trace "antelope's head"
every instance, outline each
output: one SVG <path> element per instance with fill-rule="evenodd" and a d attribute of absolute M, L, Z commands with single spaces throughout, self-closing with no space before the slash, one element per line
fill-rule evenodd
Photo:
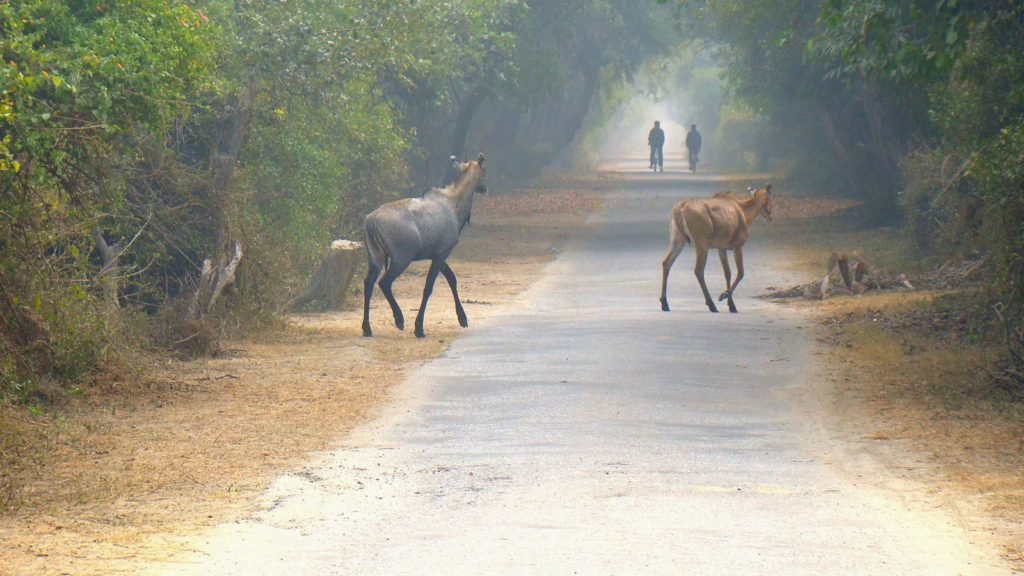
<path fill-rule="evenodd" d="M 772 199 L 771 190 L 772 186 L 770 183 L 765 185 L 765 187 L 751 191 L 751 195 L 763 203 L 760 212 L 766 221 L 772 221 Z"/>
<path fill-rule="evenodd" d="M 486 171 L 484 167 L 485 155 L 481 152 L 476 161 L 464 162 L 460 162 L 456 156 L 451 156 L 450 159 L 453 169 L 457 172 L 456 182 L 464 181 L 464 179 L 469 178 L 476 179 L 473 188 L 474 192 L 483 194 L 487 192 L 487 188 L 485 182 Z"/>

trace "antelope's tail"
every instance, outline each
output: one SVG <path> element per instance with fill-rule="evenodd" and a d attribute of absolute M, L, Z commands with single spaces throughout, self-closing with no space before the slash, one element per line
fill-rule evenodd
<path fill-rule="evenodd" d="M 365 241 L 368 259 L 371 264 L 382 266 L 385 271 L 389 268 L 392 260 L 392 254 L 389 248 L 385 237 L 380 230 L 379 224 L 376 219 L 371 218 L 367 218 L 365 222 Z"/>
<path fill-rule="evenodd" d="M 669 224 L 670 240 L 671 247 L 678 249 L 684 247 L 686 243 L 692 241 L 688 227 L 685 218 L 683 209 L 686 202 L 685 200 L 679 202 L 673 207 Z"/>

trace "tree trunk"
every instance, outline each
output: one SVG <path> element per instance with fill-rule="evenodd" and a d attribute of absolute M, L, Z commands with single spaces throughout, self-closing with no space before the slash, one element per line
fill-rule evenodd
<path fill-rule="evenodd" d="M 211 153 L 210 166 L 213 176 L 214 187 L 218 190 L 225 190 L 230 185 L 234 170 L 239 158 L 252 121 L 254 103 L 258 92 L 258 84 L 255 77 L 251 77 L 242 91 L 237 97 L 231 113 L 225 121 L 217 143 Z"/>
<path fill-rule="evenodd" d="M 590 108 L 594 96 L 597 92 L 600 76 L 600 66 L 590 66 L 583 69 L 583 89 L 579 99 L 575 101 L 569 120 L 561 132 L 562 138 L 556 144 L 558 153 L 574 141 L 582 127 Z"/>
<path fill-rule="evenodd" d="M 226 262 L 226 257 L 222 256 L 218 266 L 215 270 L 210 259 L 205 259 L 198 287 L 189 308 L 188 315 L 189 320 L 198 320 L 211 312 L 223 290 L 234 282 L 236 270 L 243 255 L 241 243 L 237 241 L 234 244 L 234 254 L 230 262 Z"/>
<path fill-rule="evenodd" d="M 516 103 L 497 101 L 496 105 L 488 107 L 488 111 L 492 113 L 496 120 L 482 136 L 482 147 L 487 154 L 506 159 L 514 157 L 517 139 L 524 114 L 522 108 Z"/>
<path fill-rule="evenodd" d="M 118 290 L 119 264 L 118 260 L 123 248 L 117 244 L 108 244 L 99 228 L 93 228 L 92 235 L 97 249 L 103 261 L 103 265 L 97 276 L 99 282 L 103 289 L 105 300 L 115 309 L 119 309 Z"/>
<path fill-rule="evenodd" d="M 854 163 L 848 150 L 838 133 L 832 113 L 826 110 L 821 110 L 818 115 L 826 137 L 834 153 L 839 159 L 841 164 L 846 167 L 852 167 Z M 854 171 L 850 170 L 850 176 Z"/>
<path fill-rule="evenodd" d="M 884 104 L 877 87 L 869 84 L 861 90 L 861 101 L 871 142 L 866 153 L 866 163 L 872 176 L 871 180 L 868 200 L 873 206 L 873 210 L 882 215 L 892 215 L 897 206 L 897 192 L 900 187 L 901 178 L 898 160 L 902 155 L 901 146 L 892 126 L 888 120 Z"/>
<path fill-rule="evenodd" d="M 220 193 L 219 202 L 224 203 L 228 201 L 223 193 L 228 191 L 252 122 L 255 101 L 258 94 L 258 82 L 255 76 L 250 76 L 245 86 L 236 98 L 232 109 L 225 119 L 215 147 L 211 150 L 210 165 L 214 190 Z M 241 242 L 234 241 L 235 254 L 230 263 L 226 264 L 223 255 L 215 271 L 209 259 L 205 260 L 198 288 L 188 313 L 189 318 L 198 319 L 211 312 L 223 288 L 234 282 L 234 271 L 242 256 Z M 226 251 L 231 243 L 232 235 L 225 225 L 226 220 L 223 213 L 219 214 L 222 225 L 216 245 L 219 250 Z"/>
<path fill-rule="evenodd" d="M 521 123 L 523 114 L 522 109 L 517 105 L 506 106 L 500 116 L 495 129 L 494 135 L 494 139 L 504 143 L 509 150 L 514 147 Z"/>
<path fill-rule="evenodd" d="M 481 88 L 464 101 L 459 111 L 454 129 L 452 141 L 451 153 L 461 158 L 466 157 L 467 153 L 466 148 L 466 144 L 468 133 L 475 115 L 480 106 L 486 99 L 490 95 L 490 91 L 485 88 Z"/>
<path fill-rule="evenodd" d="M 331 245 L 318 270 L 309 284 L 302 292 L 288 303 L 287 308 L 293 310 L 311 302 L 317 302 L 314 310 L 321 311 L 332 309 L 339 309 L 343 306 L 363 248 L 363 243 L 344 240 L 335 240 Z"/>

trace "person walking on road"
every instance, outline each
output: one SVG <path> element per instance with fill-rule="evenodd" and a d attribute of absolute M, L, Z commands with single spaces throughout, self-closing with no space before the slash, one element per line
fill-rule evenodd
<path fill-rule="evenodd" d="M 650 155 L 650 168 L 655 171 L 659 170 L 663 171 L 663 148 L 665 140 L 665 134 L 663 130 L 660 126 L 660 121 L 655 121 L 654 126 L 650 131 L 648 137 L 648 144 L 651 150 Z"/>
<path fill-rule="evenodd" d="M 687 134 L 685 144 L 688 151 L 689 167 L 692 173 L 696 173 L 696 167 L 699 160 L 699 155 L 702 143 L 702 138 L 697 128 L 696 124 L 691 124 L 690 130 Z"/>

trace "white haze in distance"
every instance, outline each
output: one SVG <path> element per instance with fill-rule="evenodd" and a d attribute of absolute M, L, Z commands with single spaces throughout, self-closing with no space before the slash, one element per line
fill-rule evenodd
<path fill-rule="evenodd" d="M 643 162 L 649 157 L 649 148 L 647 144 L 647 136 L 655 121 L 660 121 L 662 129 L 665 131 L 666 141 L 663 149 L 666 163 L 682 162 L 685 156 L 684 145 L 687 128 L 672 116 L 669 105 L 664 102 L 656 102 L 647 98 L 638 98 L 624 104 L 614 115 L 609 122 L 604 143 L 598 147 L 597 153 L 601 163 L 633 159 Z"/>

